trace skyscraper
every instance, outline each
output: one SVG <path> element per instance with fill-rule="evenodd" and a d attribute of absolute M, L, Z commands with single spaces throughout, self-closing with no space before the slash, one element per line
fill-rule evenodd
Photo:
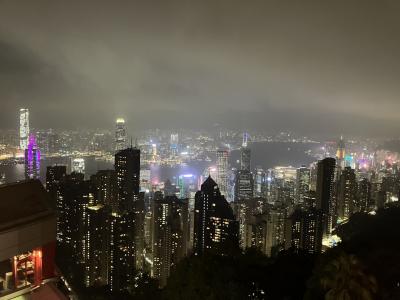
<path fill-rule="evenodd" d="M 216 183 L 211 177 L 208 177 L 205 182 L 201 185 L 201 190 L 196 193 L 195 200 L 194 223 L 194 254 L 199 255 L 206 253 L 213 253 L 219 255 L 226 255 L 238 248 L 238 223 L 235 219 L 231 208 L 224 196 L 222 196 Z"/>
<path fill-rule="evenodd" d="M 178 155 L 179 151 L 179 134 L 177 133 L 172 133 L 170 136 L 170 146 L 171 156 L 174 157 Z"/>
<path fill-rule="evenodd" d="M 248 134 L 246 133 L 244 133 L 243 137 L 243 141 L 241 149 L 241 170 L 245 170 L 249 172 L 251 172 L 251 151 L 249 147 L 248 146 Z"/>
<path fill-rule="evenodd" d="M 321 224 L 322 220 L 320 211 L 314 208 L 307 209 L 309 210 L 296 209 L 286 221 L 285 239 L 286 249 L 292 248 L 296 251 L 301 249 L 306 251 L 311 254 L 319 253 L 321 251 L 322 243 L 322 228 Z"/>
<path fill-rule="evenodd" d="M 221 194 L 227 197 L 228 187 L 228 164 L 229 152 L 226 150 L 218 150 L 216 154 L 217 158 L 217 173 L 216 182 L 220 188 Z"/>
<path fill-rule="evenodd" d="M 334 181 L 336 162 L 334 158 L 326 158 L 318 162 L 316 196 L 316 208 L 322 211 L 322 217 L 323 235 L 325 236 L 331 234 L 335 209 L 333 201 L 333 195 Z"/>
<path fill-rule="evenodd" d="M 139 194 L 140 176 L 140 150 L 136 148 L 127 148 L 116 153 L 115 158 L 115 168 L 117 179 L 117 200 L 120 212 L 120 213 L 124 212 L 133 211 L 134 207 L 134 203 L 138 198 Z"/>
<path fill-rule="evenodd" d="M 180 261 L 187 254 L 188 224 L 188 199 L 178 199 L 175 195 L 163 197 L 162 192 L 156 192 L 154 196 L 153 207 L 153 226 L 152 242 L 153 264 L 153 276 L 158 279 L 160 287 L 164 287 L 165 286 L 170 273 L 170 269 Z"/>
<path fill-rule="evenodd" d="M 30 131 L 29 124 L 29 110 L 25 108 L 21 108 L 20 110 L 19 121 L 19 131 L 20 145 L 20 149 L 24 151 L 25 150 L 27 149 L 28 145 L 28 140 Z"/>
<path fill-rule="evenodd" d="M 307 168 L 303 166 L 302 167 L 297 169 L 296 180 L 296 199 L 298 203 L 304 203 L 304 198 L 308 193 L 310 190 L 310 180 L 311 178 L 310 169 Z"/>
<path fill-rule="evenodd" d="M 82 173 L 80 174 L 85 174 L 85 160 L 82 158 L 73 158 L 71 164 L 71 172 Z"/>
<path fill-rule="evenodd" d="M 252 199 L 254 196 L 254 184 L 253 177 L 252 173 L 247 170 L 239 170 L 236 172 L 235 193 L 235 201 L 248 199 Z"/>
<path fill-rule="evenodd" d="M 338 200 L 337 211 L 338 217 L 340 221 L 344 221 L 349 219 L 353 212 L 356 207 L 356 197 L 357 189 L 356 176 L 354 170 L 349 167 L 345 167 L 340 176 Z"/>
<path fill-rule="evenodd" d="M 35 137 L 32 133 L 29 138 L 29 141 L 28 146 L 25 150 L 25 178 L 28 179 L 38 179 L 40 176 L 40 151 L 37 146 L 36 142 Z"/>
<path fill-rule="evenodd" d="M 115 141 L 115 150 L 118 151 L 125 149 L 127 146 L 127 138 L 126 131 L 125 120 L 122 118 L 118 118 L 116 121 Z"/>
<path fill-rule="evenodd" d="M 345 157 L 346 153 L 345 148 L 345 144 L 343 138 L 343 136 L 341 136 L 340 139 L 337 144 L 337 153 L 336 151 L 337 167 L 339 168 L 343 168 L 345 164 Z"/>
<path fill-rule="evenodd" d="M 112 291 L 120 291 L 126 289 L 133 283 L 135 271 L 142 267 L 144 240 L 144 193 L 139 193 L 140 177 L 140 150 L 135 148 L 127 148 L 116 153 L 115 158 L 115 164 L 118 212 L 114 213 L 111 222 L 111 254 L 111 262 L 109 278 L 109 283 Z"/>

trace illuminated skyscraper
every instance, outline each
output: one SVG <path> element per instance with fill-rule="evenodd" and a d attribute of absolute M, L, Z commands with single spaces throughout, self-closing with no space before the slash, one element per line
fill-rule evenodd
<path fill-rule="evenodd" d="M 298 203 L 304 203 L 304 197 L 307 196 L 310 189 L 310 180 L 311 178 L 310 169 L 309 169 L 305 167 L 300 167 L 302 168 L 297 169 L 296 180 L 296 199 Z"/>
<path fill-rule="evenodd" d="M 40 175 L 40 150 L 38 149 L 34 135 L 32 134 L 31 136 L 30 134 L 28 146 L 25 150 L 25 178 L 28 179 L 38 179 Z"/>
<path fill-rule="evenodd" d="M 21 110 L 20 108 L 19 123 L 19 129 L 20 145 L 20 149 L 22 150 L 26 150 L 28 146 L 28 142 L 30 130 L 29 125 L 29 110 L 24 108 L 22 108 Z"/>
<path fill-rule="evenodd" d="M 374 204 L 371 198 L 371 193 L 372 187 L 370 182 L 365 178 L 364 178 L 359 181 L 358 185 L 357 194 L 358 203 L 360 211 L 364 212 L 368 212 L 370 209 L 374 208 Z"/>
<path fill-rule="evenodd" d="M 266 227 L 265 248 L 264 253 L 268 256 L 275 256 L 281 246 L 283 249 L 285 228 L 284 229 L 285 219 L 285 209 L 278 207 L 276 208 L 272 208 L 267 211 Z M 277 249 L 276 253 L 275 254 L 274 249 Z"/>
<path fill-rule="evenodd" d="M 257 197 L 266 197 L 267 187 L 266 182 L 267 178 L 266 173 L 262 168 L 258 167 L 257 166 L 255 174 L 254 187 L 254 196 Z"/>
<path fill-rule="evenodd" d="M 194 199 L 194 195 L 198 190 L 198 179 L 196 175 L 190 174 L 185 174 L 183 175 L 179 175 L 178 180 L 179 192 L 180 190 L 179 197 L 181 199 L 187 198 L 190 199 Z"/>
<path fill-rule="evenodd" d="M 285 248 L 287 249 L 291 248 L 295 251 L 304 250 L 311 254 L 313 254 L 321 252 L 322 240 L 322 228 L 321 224 L 322 220 L 320 211 L 314 208 L 310 208 L 309 210 L 296 209 L 292 214 L 286 221 L 285 240 Z"/>
<path fill-rule="evenodd" d="M 342 221 L 348 220 L 353 213 L 353 212 L 356 207 L 356 194 L 357 190 L 356 177 L 354 170 L 349 167 L 345 167 L 340 177 L 339 188 L 338 202 L 337 211 L 339 220 Z"/>
<path fill-rule="evenodd" d="M 226 150 L 218 150 L 216 155 L 217 157 L 217 171 L 216 182 L 218 185 L 220 189 L 221 194 L 227 197 L 228 187 L 228 164 L 229 152 Z"/>
<path fill-rule="evenodd" d="M 254 182 L 252 173 L 246 170 L 239 170 L 236 172 L 235 191 L 235 198 L 234 196 L 235 201 L 241 200 L 252 199 L 254 196 Z"/>
<path fill-rule="evenodd" d="M 317 180 L 316 195 L 316 208 L 322 212 L 323 235 L 326 236 L 331 234 L 335 209 L 333 201 L 333 195 L 334 181 L 336 162 L 335 158 L 326 158 L 318 162 Z"/>
<path fill-rule="evenodd" d="M 126 131 L 125 120 L 122 118 L 118 118 L 116 121 L 115 143 L 115 150 L 118 151 L 125 149 L 127 146 L 127 138 Z"/>
<path fill-rule="evenodd" d="M 179 151 L 179 137 L 178 133 L 172 133 L 170 137 L 170 144 L 171 156 L 175 157 L 176 156 L 178 155 Z"/>
<path fill-rule="evenodd" d="M 188 199 L 178 199 L 175 195 L 163 197 L 162 192 L 156 192 L 154 196 L 153 207 L 153 227 L 152 242 L 153 264 L 153 276 L 159 280 L 160 287 L 164 287 L 166 284 L 168 276 L 169 276 L 171 267 L 175 266 L 180 260 L 186 256 L 187 252 L 187 245 L 189 229 L 188 226 Z"/>
<path fill-rule="evenodd" d="M 344 167 L 345 161 L 346 152 L 345 149 L 345 144 L 343 138 L 343 136 L 341 136 L 340 139 L 337 144 L 337 150 L 336 155 L 337 163 L 337 167 L 342 168 Z"/>
<path fill-rule="evenodd" d="M 219 255 L 226 255 L 238 248 L 238 223 L 235 219 L 231 208 L 224 196 L 222 196 L 216 183 L 211 177 L 208 177 L 201 187 L 201 191 L 197 191 L 195 198 L 194 225 L 194 251 L 195 255 L 200 255 L 206 253 L 213 253 Z"/>
<path fill-rule="evenodd" d="M 241 170 L 245 170 L 249 172 L 251 171 L 251 151 L 249 147 L 248 146 L 248 134 L 246 133 L 244 133 L 243 137 L 243 141 L 241 149 Z"/>
<path fill-rule="evenodd" d="M 139 194 L 140 176 L 140 150 L 136 148 L 127 148 L 116 153 L 115 158 L 115 168 L 117 179 L 117 196 L 119 208 L 120 212 L 131 211 L 134 209 L 134 203 L 138 198 Z"/>
<path fill-rule="evenodd" d="M 82 158 L 73 158 L 71 164 L 71 172 L 82 173 L 80 174 L 85 174 L 85 160 Z"/>
<path fill-rule="evenodd" d="M 111 223 L 112 231 L 111 235 L 112 245 L 111 253 L 112 263 L 110 277 L 110 285 L 112 290 L 122 290 L 128 288 L 132 283 L 134 271 L 140 269 L 142 265 L 144 241 L 144 194 L 139 192 L 140 178 L 140 150 L 136 148 L 127 148 L 116 153 L 115 158 L 115 167 L 117 182 L 116 186 L 117 190 L 117 195 L 118 211 L 113 218 Z"/>

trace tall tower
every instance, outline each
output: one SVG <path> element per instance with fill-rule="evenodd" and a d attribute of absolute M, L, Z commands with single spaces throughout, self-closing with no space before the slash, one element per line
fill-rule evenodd
<path fill-rule="evenodd" d="M 34 135 L 30 135 L 29 140 L 28 146 L 25 150 L 25 178 L 28 179 L 38 179 L 40 174 L 40 150 L 38 149 L 36 141 Z"/>
<path fill-rule="evenodd" d="M 115 150 L 118 151 L 125 149 L 127 146 L 127 140 L 126 131 L 125 120 L 122 118 L 118 118 L 116 121 L 115 141 Z"/>
<path fill-rule="evenodd" d="M 179 146 L 179 134 L 177 133 L 172 133 L 170 136 L 170 146 L 171 156 L 174 157 L 178 155 L 179 149 L 178 144 Z"/>
<path fill-rule="evenodd" d="M 227 197 L 228 185 L 228 162 L 229 152 L 226 150 L 218 150 L 216 156 L 217 154 L 217 175 L 216 182 L 218 185 L 220 189 L 221 194 Z"/>
<path fill-rule="evenodd" d="M 152 242 L 153 264 L 153 274 L 155 278 L 159 279 L 160 288 L 166 285 L 168 276 L 169 276 L 171 267 L 177 264 L 187 253 L 187 242 L 189 230 L 188 225 L 188 199 L 178 199 L 175 195 L 163 197 L 162 193 L 158 191 L 155 193 L 153 203 L 153 227 Z"/>
<path fill-rule="evenodd" d="M 342 172 L 340 177 L 338 201 L 338 205 L 337 210 L 338 214 L 338 218 L 342 221 L 348 220 L 353 212 L 356 208 L 356 201 L 357 185 L 355 171 L 349 167 L 346 167 Z"/>
<path fill-rule="evenodd" d="M 213 253 L 219 255 L 226 255 L 238 248 L 238 223 L 235 219 L 231 208 L 224 196 L 222 196 L 217 185 L 210 176 L 208 177 L 201 187 L 201 191 L 197 192 L 195 197 L 194 230 L 194 251 L 195 255 L 200 255 L 206 253 Z"/>
<path fill-rule="evenodd" d="M 298 167 L 296 174 L 296 195 L 297 203 L 304 203 L 304 197 L 307 196 L 310 190 L 311 176 L 310 169 L 307 168 L 303 166 L 299 168 Z"/>
<path fill-rule="evenodd" d="M 330 235 L 332 228 L 333 224 L 334 210 L 333 195 L 334 181 L 336 162 L 335 158 L 326 158 L 318 162 L 318 167 L 316 194 L 317 209 L 321 210 L 322 214 L 323 236 Z"/>
<path fill-rule="evenodd" d="M 20 147 L 21 150 L 26 150 L 28 146 L 28 140 L 30 131 L 29 126 L 29 110 L 25 108 L 21 108 L 20 110 L 19 119 L 20 123 L 19 127 Z"/>
<path fill-rule="evenodd" d="M 248 146 L 248 134 L 246 133 L 244 133 L 243 137 L 243 141 L 241 149 L 241 170 L 245 170 L 249 172 L 251 171 L 251 151 L 249 147 Z"/>
<path fill-rule="evenodd" d="M 343 138 L 343 136 L 341 136 L 340 139 L 337 144 L 337 150 L 336 155 L 337 163 L 337 167 L 343 168 L 345 163 L 345 144 Z"/>
<path fill-rule="evenodd" d="M 117 179 L 117 199 L 119 207 L 120 213 L 125 212 L 132 211 L 134 207 L 134 203 L 138 198 L 139 194 L 140 174 L 140 150 L 136 148 L 127 148 L 116 153 L 115 158 L 115 168 Z"/>

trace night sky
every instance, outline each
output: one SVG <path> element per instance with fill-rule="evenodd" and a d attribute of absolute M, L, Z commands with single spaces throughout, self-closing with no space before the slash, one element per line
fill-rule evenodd
<path fill-rule="evenodd" d="M 0 0 L 0 128 L 16 128 L 18 109 L 27 106 L 31 111 L 31 126 L 38 128 L 112 128 L 115 117 L 122 116 L 126 118 L 130 128 L 163 127 L 206 128 L 217 122 L 225 127 L 267 130 L 291 130 L 306 134 L 329 134 L 398 135 L 400 126 L 400 0 L 322 1 L 217 1 L 111 1 Z"/>

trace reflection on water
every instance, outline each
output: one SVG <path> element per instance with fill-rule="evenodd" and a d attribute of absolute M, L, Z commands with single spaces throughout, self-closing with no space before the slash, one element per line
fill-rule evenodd
<path fill-rule="evenodd" d="M 252 169 L 259 165 L 265 169 L 280 165 L 291 165 L 295 167 L 311 163 L 314 159 L 304 152 L 316 146 L 315 144 L 289 143 L 254 143 L 250 145 L 252 152 L 251 156 L 252 160 Z M 151 173 L 151 182 L 160 182 L 169 179 L 175 183 L 179 175 L 190 174 L 200 176 L 206 168 L 213 164 L 212 162 L 193 162 L 189 165 L 183 165 L 174 167 L 154 165 L 149 166 Z M 0 173 L 5 173 L 7 183 L 24 180 L 24 164 L 17 164 L 11 165 L 0 166 Z M 85 160 L 85 176 L 88 180 L 90 175 L 94 174 L 99 170 L 110 169 L 114 168 L 113 164 L 107 161 L 97 160 L 93 157 L 87 157 Z M 47 166 L 56 165 L 67 165 L 68 173 L 70 170 L 70 159 L 65 157 L 59 157 L 57 158 L 42 158 L 40 175 L 42 182 L 45 182 L 46 170 Z M 230 163 L 232 167 L 237 167 L 237 160 L 240 159 L 240 150 L 231 151 L 230 158 Z"/>

